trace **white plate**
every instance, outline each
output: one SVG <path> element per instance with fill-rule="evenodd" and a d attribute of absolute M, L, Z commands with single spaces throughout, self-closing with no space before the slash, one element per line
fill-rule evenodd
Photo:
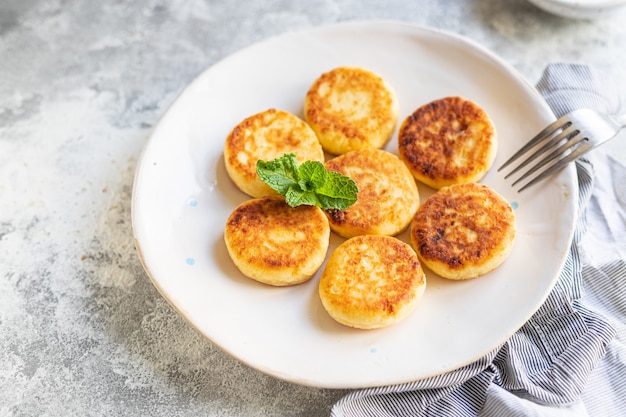
<path fill-rule="evenodd" d="M 303 285 L 286 288 L 269 287 L 243 277 L 229 259 L 223 240 L 224 222 L 235 207 L 248 198 L 231 184 L 223 163 L 223 145 L 229 130 L 245 117 L 271 107 L 288 110 L 302 117 L 303 98 L 309 86 L 320 73 L 341 65 L 361 66 L 379 73 L 397 89 L 402 119 L 425 102 L 448 95 L 460 95 L 478 102 L 492 116 L 501 140 L 496 166 L 553 117 L 545 102 L 519 74 L 488 51 L 459 36 L 399 22 L 378 21 L 345 23 L 286 34 L 253 45 L 221 61 L 199 76 L 182 94 L 159 123 L 142 154 L 135 178 L 132 216 L 135 238 L 145 269 L 164 298 L 201 333 L 231 355 L 253 367 L 281 379 L 312 386 L 339 388 L 394 384 L 434 376 L 471 362 L 500 345 L 532 315 L 549 293 L 563 265 L 571 238 L 576 211 L 577 191 L 573 168 L 519 196 L 494 168 L 483 180 L 510 200 L 516 209 L 519 232 L 512 255 L 498 270 L 476 280 L 454 283 L 428 273 L 428 287 L 421 303 L 411 316 L 395 326 L 373 331 L 352 330 L 333 321 L 323 309 L 317 291 L 318 275 Z M 396 136 L 386 149 L 397 154 Z M 420 187 L 422 200 L 433 192 L 426 187 Z M 333 235 L 330 251 L 342 240 Z M 398 237 L 408 242 L 407 231 Z"/>

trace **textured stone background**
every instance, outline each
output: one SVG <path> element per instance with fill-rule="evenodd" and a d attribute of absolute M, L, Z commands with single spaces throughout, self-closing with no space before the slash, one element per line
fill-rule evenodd
<path fill-rule="evenodd" d="M 185 86 L 203 70 L 230 53 L 266 37 L 313 26 L 354 19 L 400 19 L 450 30 L 470 37 L 500 55 L 535 83 L 546 63 L 557 60 L 590 62 L 602 68 L 621 85 L 626 87 L 626 11 L 598 21 L 574 21 L 550 16 L 523 0 L 358 1 L 354 0 L 263 0 L 244 2 L 201 0 L 90 1 L 84 0 L 2 0 L 0 7 L 0 416 L 200 416 L 323 416 L 346 391 L 314 389 L 286 383 L 260 373 L 227 356 L 194 331 L 163 300 L 144 273 L 134 251 L 130 219 L 131 190 L 137 158 L 154 125 Z M 615 151 L 624 155 L 626 146 L 614 144 Z"/>

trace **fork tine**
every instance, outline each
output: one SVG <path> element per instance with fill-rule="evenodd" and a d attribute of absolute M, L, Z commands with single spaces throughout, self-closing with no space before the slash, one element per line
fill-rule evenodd
<path fill-rule="evenodd" d="M 536 159 L 541 155 L 545 154 L 549 149 L 557 145 L 564 139 L 570 141 L 573 137 L 579 133 L 571 123 L 566 127 L 557 135 L 551 138 L 542 146 L 529 156 L 521 163 L 514 169 L 505 176 L 505 179 L 508 178 L 523 168 Z"/>
<path fill-rule="evenodd" d="M 521 192 L 551 175 L 552 174 L 564 168 L 569 163 L 575 160 L 589 151 L 594 147 L 589 143 L 588 138 L 582 138 L 576 142 L 580 145 L 570 153 L 542 172 L 518 190 L 518 192 Z M 515 185 L 528 176 L 529 172 L 521 178 L 515 181 L 512 185 Z M 584 142 L 581 145 L 580 142 Z"/>
<path fill-rule="evenodd" d="M 566 154 L 567 151 L 576 149 L 577 145 L 582 141 L 587 140 L 581 135 L 575 136 L 579 133 L 576 133 L 576 135 L 572 136 L 568 141 L 562 144 L 535 164 L 526 172 L 511 185 L 515 185 L 526 178 L 533 174 L 545 166 L 550 162 Z"/>
<path fill-rule="evenodd" d="M 550 137 L 560 129 L 564 129 L 570 126 L 572 122 L 569 122 L 565 116 L 561 117 L 546 127 L 528 142 L 498 168 L 498 171 L 500 171 L 509 165 L 517 159 L 522 155 L 526 153 L 531 149 L 544 140 Z"/>

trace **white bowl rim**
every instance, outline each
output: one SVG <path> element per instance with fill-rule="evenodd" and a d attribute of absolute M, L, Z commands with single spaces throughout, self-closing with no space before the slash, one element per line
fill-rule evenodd
<path fill-rule="evenodd" d="M 551 3 L 556 5 L 560 5 L 564 7 L 572 7 L 576 9 L 587 10 L 591 10 L 613 8 L 625 5 L 626 4 L 626 0 L 542 0 L 544 1 L 539 0 L 538 3 Z"/>

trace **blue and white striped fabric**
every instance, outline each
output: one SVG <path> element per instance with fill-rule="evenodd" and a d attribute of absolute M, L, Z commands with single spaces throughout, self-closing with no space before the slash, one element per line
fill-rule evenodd
<path fill-rule="evenodd" d="M 580 191 L 580 216 L 569 255 L 560 278 L 545 303 L 522 328 L 501 346 L 476 362 L 450 373 L 412 383 L 354 391 L 341 399 L 332 410 L 331 417 L 402 416 L 560 416 L 603 416 L 626 415 L 626 293 L 626 169 L 601 151 L 599 147 L 588 159 L 576 161 Z M 580 107 L 589 107 L 614 113 L 616 104 L 610 98 L 614 92 L 606 86 L 606 81 L 587 66 L 570 64 L 552 64 L 547 67 L 537 87 L 557 116 Z"/>

